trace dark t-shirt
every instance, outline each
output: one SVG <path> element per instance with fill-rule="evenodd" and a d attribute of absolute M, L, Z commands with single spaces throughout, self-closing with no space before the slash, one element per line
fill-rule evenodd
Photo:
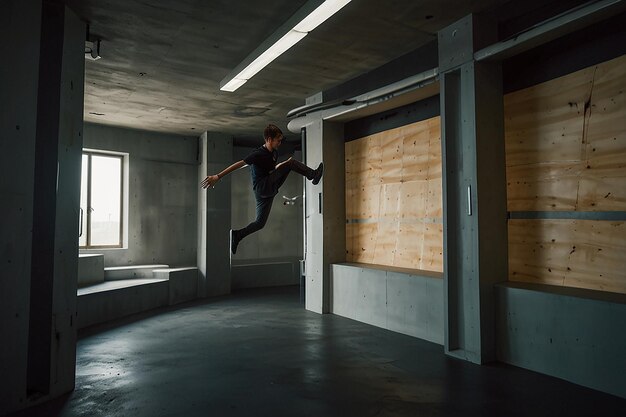
<path fill-rule="evenodd" d="M 278 158 L 278 154 L 276 150 L 270 151 L 263 146 L 258 147 L 244 159 L 244 162 L 250 166 L 253 185 L 255 189 L 261 180 L 269 175 L 275 168 Z"/>

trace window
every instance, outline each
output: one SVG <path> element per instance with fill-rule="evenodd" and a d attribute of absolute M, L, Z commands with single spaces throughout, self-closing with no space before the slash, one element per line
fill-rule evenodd
<path fill-rule="evenodd" d="M 81 190 L 79 236 L 79 247 L 83 249 L 98 248 L 115 248 L 122 247 L 123 215 L 123 156 L 90 151 L 83 152 L 82 159 Z"/>

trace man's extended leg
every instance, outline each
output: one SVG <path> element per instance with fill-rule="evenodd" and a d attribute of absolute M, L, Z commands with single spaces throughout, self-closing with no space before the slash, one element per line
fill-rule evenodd
<path fill-rule="evenodd" d="M 256 196 L 256 219 L 248 225 L 242 229 L 232 231 L 231 240 L 231 253 L 236 254 L 238 243 L 244 238 L 250 234 L 262 229 L 266 223 L 270 213 L 273 201 L 273 197 L 267 198 L 263 198 Z"/>
<path fill-rule="evenodd" d="M 270 175 L 270 180 L 276 183 L 276 190 L 280 187 L 285 180 L 289 171 L 293 171 L 301 175 L 305 176 L 308 180 L 312 180 L 313 184 L 316 185 L 322 177 L 323 171 L 323 163 L 320 163 L 317 169 L 313 169 L 299 161 L 294 159 L 289 159 Z"/>

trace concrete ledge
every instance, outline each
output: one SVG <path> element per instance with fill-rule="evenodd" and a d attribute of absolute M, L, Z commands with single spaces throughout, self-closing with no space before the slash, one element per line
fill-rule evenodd
<path fill-rule="evenodd" d="M 130 280 L 118 280 L 111 282 L 106 282 L 88 287 L 79 289 L 77 293 L 77 328 L 80 329 L 155 308 L 168 305 L 168 298 L 169 288 L 168 281 L 163 279 L 132 279 Z"/>
<path fill-rule="evenodd" d="M 79 287 L 101 283 L 104 281 L 104 254 L 79 254 L 78 265 L 78 279 L 77 283 Z"/>
<path fill-rule="evenodd" d="M 421 271 L 393 268 L 388 270 L 383 267 L 364 264 L 343 263 L 332 265 L 330 283 L 331 287 L 330 308 L 331 313 L 443 345 L 444 331 L 443 281 L 443 274 L 427 271 Z"/>
<path fill-rule="evenodd" d="M 500 361 L 567 380 L 574 383 L 626 398 L 626 379 L 623 374 L 626 369 L 626 332 L 626 295 L 589 290 L 510 282 L 496 285 L 496 320 L 497 356 Z"/>
<path fill-rule="evenodd" d="M 137 279 L 154 278 L 153 271 L 157 269 L 169 268 L 169 265 L 161 264 L 155 264 L 153 265 L 136 265 L 124 266 L 108 267 L 104 268 L 104 280 L 107 281 L 116 280 Z"/>
<path fill-rule="evenodd" d="M 186 267 L 182 268 L 174 268 L 158 269 L 154 270 L 154 277 L 168 280 L 169 284 L 169 304 L 172 305 L 180 303 L 198 298 L 198 267 Z"/>
<path fill-rule="evenodd" d="M 276 286 L 295 285 L 299 285 L 299 264 L 297 259 L 293 261 L 286 260 L 280 261 L 241 263 L 231 265 L 231 289 L 255 288 Z"/>

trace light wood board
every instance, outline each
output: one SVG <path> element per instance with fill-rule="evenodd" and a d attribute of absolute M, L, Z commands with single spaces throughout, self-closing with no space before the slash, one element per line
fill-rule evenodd
<path fill-rule="evenodd" d="M 442 272 L 443 256 L 441 157 L 440 118 L 430 119 L 369 136 L 346 143 L 346 217 L 347 261 L 357 262 Z"/>

